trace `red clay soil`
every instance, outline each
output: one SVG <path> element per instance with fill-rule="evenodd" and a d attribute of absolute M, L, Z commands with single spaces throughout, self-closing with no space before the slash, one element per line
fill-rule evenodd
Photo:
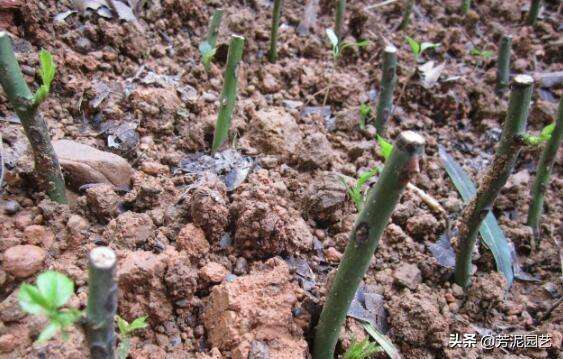
<path fill-rule="evenodd" d="M 59 338 L 42 345 L 33 343 L 46 320 L 25 315 L 17 306 L 18 287 L 46 269 L 61 271 L 76 283 L 76 294 L 69 305 L 84 309 L 87 296 L 87 254 L 93 247 L 106 244 L 118 252 L 119 315 L 128 320 L 148 314 L 149 327 L 132 338 L 131 358 L 308 358 L 310 335 L 357 214 L 342 182 L 353 184 L 359 173 L 382 164 L 370 122 L 364 130 L 359 129 L 359 103 L 368 101 L 373 108 L 381 77 L 380 55 L 387 41 L 399 47 L 398 84 L 387 136 L 393 140 L 401 130 L 416 130 L 427 139 L 420 175 L 412 182 L 439 201 L 454 220 L 464 207 L 438 156 L 438 144 L 443 145 L 477 181 L 491 160 L 507 106 L 507 98 L 494 93 L 495 60 L 470 55 L 472 47 L 496 53 L 501 34 L 513 34 L 512 73 L 562 72 L 561 9 L 556 1 L 547 1 L 536 28 L 523 25 L 528 1 L 476 0 L 466 17 L 460 16 L 457 1 L 416 1 L 411 24 L 405 31 L 395 30 L 401 18 L 402 1 L 373 8 L 380 0 L 348 1 L 344 41 L 370 40 L 370 45 L 362 49 L 348 48 L 335 65 L 324 30 L 333 25 L 332 1 L 322 0 L 317 21 L 308 36 L 299 36 L 296 29 L 303 17 L 304 1 L 286 0 L 280 30 L 278 63 L 269 64 L 266 57 L 271 21 L 271 2 L 265 1 L 141 0 L 136 22 L 104 17 L 97 12 L 61 14 L 73 9 L 73 1 L 31 0 L 0 6 L 0 26 L 10 31 L 26 80 L 34 90 L 38 87 L 38 52 L 42 47 L 53 53 L 58 67 L 50 98 L 40 107 L 55 141 L 65 140 L 60 151 L 69 188 L 70 205 L 55 204 L 36 188 L 26 140 L 5 95 L 0 93 L 0 121 L 5 175 L 0 201 L 0 358 L 85 358 L 84 336 L 78 329 L 67 342 Z M 380 300 L 389 336 L 405 358 L 558 358 L 561 352 L 563 305 L 546 315 L 563 292 L 561 267 L 562 159 L 559 155 L 547 193 L 539 249 L 532 246 L 532 233 L 525 222 L 539 149 L 525 149 L 512 176 L 495 203 L 494 211 L 506 235 L 514 244 L 521 267 L 537 281 L 516 281 L 510 289 L 484 245 L 475 256 L 476 271 L 471 289 L 466 294 L 452 282 L 452 270 L 441 267 L 428 249 L 448 227 L 448 217 L 429 208 L 414 192 L 406 191 L 394 212 L 365 277 L 365 288 Z M 226 159 L 206 167 L 216 116 L 228 41 L 233 32 L 247 38 L 239 76 L 239 94 L 227 147 L 237 149 L 220 152 Z M 451 348 L 448 343 L 451 333 L 551 335 L 550 349 L 515 349 Z M 528 127 L 533 133 L 554 119 L 560 86 L 535 89 Z M 215 6 L 225 7 L 216 57 L 209 73 L 204 70 L 198 50 Z M 437 83 L 425 84 L 415 70 L 418 65 L 405 42 L 405 35 L 442 45 L 423 54 L 420 63 L 446 64 Z M 337 352 L 342 353 L 354 339 L 366 338 L 359 322 L 349 317 Z M 250 164 L 230 178 L 232 162 Z M 83 144 L 90 158 L 73 159 Z M 329 85 L 325 110 L 309 106 L 322 106 Z"/>

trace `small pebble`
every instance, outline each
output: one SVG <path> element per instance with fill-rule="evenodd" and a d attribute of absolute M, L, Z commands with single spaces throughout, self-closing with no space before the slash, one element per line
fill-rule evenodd
<path fill-rule="evenodd" d="M 6 202 L 5 207 L 5 213 L 8 215 L 13 215 L 20 211 L 21 210 L 21 206 L 20 205 L 17 201 L 11 200 L 10 200 Z"/>

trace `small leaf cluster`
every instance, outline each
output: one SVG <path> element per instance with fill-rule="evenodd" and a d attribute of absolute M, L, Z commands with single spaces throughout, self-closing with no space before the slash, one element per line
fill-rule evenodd
<path fill-rule="evenodd" d="M 332 47 L 332 51 L 333 59 L 336 62 L 339 58 L 343 50 L 348 47 L 355 47 L 359 48 L 368 46 L 370 42 L 367 40 L 361 40 L 357 42 L 340 42 L 336 34 L 333 29 L 327 27 L 326 32 L 327 36 L 330 42 Z"/>
<path fill-rule="evenodd" d="M 524 135 L 524 141 L 529 145 L 536 146 L 542 144 L 546 142 L 550 139 L 553 132 L 555 128 L 555 123 L 552 123 L 552 124 L 545 126 L 542 130 L 538 136 L 528 134 Z"/>
<path fill-rule="evenodd" d="M 39 73 L 42 80 L 42 84 L 36 92 L 34 96 L 34 105 L 37 106 L 43 102 L 47 97 L 50 91 L 50 87 L 55 75 L 56 69 L 56 65 L 53 59 L 53 55 L 46 50 L 42 49 L 39 54 L 40 66 Z"/>
<path fill-rule="evenodd" d="M 76 309 L 63 307 L 69 300 L 74 292 L 74 283 L 69 278 L 62 274 L 54 271 L 48 271 L 41 274 L 37 277 L 36 285 L 24 284 L 20 287 L 18 298 L 20 306 L 24 312 L 35 315 L 43 316 L 47 317 L 49 324 L 43 329 L 36 342 L 42 343 L 48 340 L 61 331 L 63 338 L 67 338 L 69 328 L 81 317 L 82 313 Z"/>
<path fill-rule="evenodd" d="M 365 130 L 367 121 L 371 115 L 372 111 L 371 107 L 367 104 L 365 103 L 361 103 L 359 108 L 360 120 L 359 126 L 361 130 Z"/>
<path fill-rule="evenodd" d="M 354 341 L 343 356 L 342 359 L 366 359 L 371 357 L 378 352 L 382 351 L 382 348 L 375 343 L 368 340 L 370 339 L 366 339 L 360 342 Z"/>
<path fill-rule="evenodd" d="M 201 43 L 200 42 L 199 49 L 201 55 L 202 61 L 202 62 L 206 71 L 209 71 L 211 63 L 216 53 L 217 49 L 217 48 L 213 46 L 206 40 Z"/>
<path fill-rule="evenodd" d="M 390 157 L 391 154 L 393 149 L 393 145 L 382 137 L 378 135 L 376 137 L 378 143 L 380 147 L 380 153 L 382 157 L 386 160 Z"/>
<path fill-rule="evenodd" d="M 470 55 L 477 57 L 480 57 L 487 61 L 493 57 L 494 56 L 494 52 L 489 50 L 482 50 L 475 47 L 473 47 L 470 51 Z"/>
<path fill-rule="evenodd" d="M 147 316 L 139 317 L 135 319 L 130 323 L 125 320 L 119 316 L 116 316 L 116 319 L 120 335 L 120 343 L 118 347 L 118 359 L 126 359 L 128 355 L 130 348 L 130 340 L 134 331 L 140 329 L 145 329 L 148 325 L 147 321 Z"/>
<path fill-rule="evenodd" d="M 407 36 L 406 35 L 406 40 L 411 50 L 414 55 L 416 60 L 418 60 L 422 54 L 422 53 L 428 49 L 434 49 L 442 46 L 438 43 L 424 42 L 420 43 L 411 37 Z"/>
<path fill-rule="evenodd" d="M 362 210 L 365 199 L 365 193 L 362 189 L 365 184 L 376 174 L 381 170 L 375 166 L 374 168 L 368 171 L 361 173 L 356 181 L 356 184 L 352 187 L 349 186 L 343 178 L 341 178 L 341 182 L 343 183 L 346 188 L 348 196 L 352 199 L 358 212 Z"/>

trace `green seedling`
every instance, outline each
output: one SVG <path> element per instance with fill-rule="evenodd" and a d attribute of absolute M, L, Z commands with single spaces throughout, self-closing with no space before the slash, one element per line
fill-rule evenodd
<path fill-rule="evenodd" d="M 349 241 L 339 266 L 331 289 L 322 310 L 318 324 L 316 328 L 313 349 L 313 359 L 325 359 L 334 357 L 334 351 L 342 326 L 345 321 L 349 307 L 360 284 L 368 268 L 381 236 L 396 205 L 407 184 L 418 171 L 418 161 L 424 150 L 424 139 L 419 135 L 411 131 L 405 131 L 398 136 L 391 155 L 384 168 L 379 179 L 375 185 L 369 192 L 364 205 L 358 216 L 351 232 Z"/>
<path fill-rule="evenodd" d="M 434 49 L 442 46 L 438 43 L 424 42 L 420 43 L 411 37 L 410 36 L 406 36 L 406 40 L 416 60 L 418 61 L 423 52 L 429 49 Z"/>
<path fill-rule="evenodd" d="M 551 124 L 546 126 L 541 130 L 540 134 L 536 136 L 536 135 L 525 134 L 524 136 L 524 140 L 527 144 L 532 146 L 536 146 L 540 145 L 549 141 L 555 129 L 556 124 L 555 122 Z"/>
<path fill-rule="evenodd" d="M 216 43 L 217 37 L 223 14 L 223 9 L 216 9 L 214 12 L 208 31 L 206 38 L 198 47 L 201 55 L 202 62 L 206 71 L 209 72 L 212 61 L 215 55 L 217 50 Z"/>
<path fill-rule="evenodd" d="M 377 353 L 382 351 L 381 347 L 375 343 L 368 340 L 370 339 L 366 339 L 360 342 L 354 341 L 343 356 L 342 359 L 366 359 L 370 358 Z"/>
<path fill-rule="evenodd" d="M 384 158 L 385 162 L 391 155 L 393 149 L 393 145 L 385 139 L 382 137 L 378 135 L 376 135 L 376 139 L 380 148 L 380 155 Z"/>
<path fill-rule="evenodd" d="M 130 323 L 125 320 L 119 316 L 116 316 L 116 319 L 120 335 L 120 342 L 117 350 L 119 359 L 126 359 L 130 350 L 131 342 L 130 342 L 132 335 L 135 330 L 144 329 L 148 326 L 148 323 L 146 322 L 147 316 L 139 317 L 135 319 Z"/>
<path fill-rule="evenodd" d="M 26 136 L 30 143 L 34 159 L 35 171 L 40 189 L 45 191 L 51 200 L 61 203 L 67 203 L 64 180 L 57 156 L 52 145 L 47 125 L 39 112 L 39 105 L 48 97 L 56 71 L 56 66 L 52 54 L 42 49 L 39 55 L 40 65 L 39 72 L 42 83 L 34 95 L 26 83 L 13 50 L 10 38 L 7 32 L 0 30 L 0 83 L 6 94 L 11 105 L 21 122 Z"/>
<path fill-rule="evenodd" d="M 360 106 L 359 110 L 360 120 L 359 126 L 361 130 L 365 130 L 366 126 L 366 124 L 371 116 L 372 112 L 372 110 L 370 106 L 366 103 L 361 103 Z"/>
<path fill-rule="evenodd" d="M 359 213 L 363 206 L 365 200 L 366 192 L 363 187 L 375 174 L 379 173 L 380 169 L 376 167 L 368 171 L 361 173 L 356 181 L 356 184 L 352 187 L 349 186 L 343 178 L 341 178 L 341 181 L 344 185 L 346 187 L 347 193 L 354 203 L 356 208 Z"/>
<path fill-rule="evenodd" d="M 60 332 L 65 340 L 68 336 L 69 329 L 81 317 L 82 313 L 76 309 L 72 308 L 63 308 L 72 296 L 74 292 L 74 284 L 71 279 L 60 273 L 53 271 L 48 271 L 41 274 L 37 277 L 36 285 L 27 284 L 25 283 L 21 285 L 18 296 L 19 304 L 22 310 L 29 314 L 46 317 L 48 320 L 48 324 L 41 332 L 37 339 L 37 343 L 44 343 Z"/>
<path fill-rule="evenodd" d="M 479 57 L 486 61 L 490 60 L 494 55 L 494 52 L 489 50 L 482 50 L 475 47 L 473 47 L 470 51 L 470 55 L 474 56 L 475 57 Z"/>
<path fill-rule="evenodd" d="M 368 46 L 370 42 L 367 40 L 361 40 L 357 42 L 340 42 L 338 37 L 333 29 L 327 28 L 326 33 L 331 44 L 332 48 L 332 53 L 334 62 L 336 63 L 342 54 L 343 50 L 349 47 L 355 47 L 360 48 Z"/>

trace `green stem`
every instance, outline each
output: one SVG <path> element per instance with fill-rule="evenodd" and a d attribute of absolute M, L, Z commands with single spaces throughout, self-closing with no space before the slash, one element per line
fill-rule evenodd
<path fill-rule="evenodd" d="M 561 97 L 559 105 L 558 116 L 555 123 L 555 127 L 541 155 L 537 168 L 537 173 L 531 191 L 532 201 L 529 210 L 527 220 L 527 225 L 533 229 L 536 239 L 539 239 L 539 224 L 541 215 L 543 210 L 544 196 L 555 160 L 557 156 L 557 152 L 563 136 L 563 97 Z"/>
<path fill-rule="evenodd" d="M 115 278 L 116 270 L 116 255 L 113 250 L 108 247 L 96 247 L 90 252 L 89 261 L 89 274 L 88 301 L 86 310 L 87 318 L 85 326 L 85 330 L 91 356 L 94 359 L 113 359 L 115 356 L 115 346 L 116 340 L 114 330 L 114 318 L 116 314 L 117 304 L 117 286 Z"/>
<path fill-rule="evenodd" d="M 328 297 L 321 314 L 319 322 L 316 328 L 313 355 L 313 359 L 326 359 L 333 358 L 335 346 L 339 337 L 340 329 L 346 319 L 347 311 L 357 289 L 368 268 L 379 241 L 393 210 L 397 203 L 401 194 L 413 175 L 418 172 L 418 160 L 424 149 L 424 139 L 416 133 L 411 131 L 405 131 L 400 134 L 395 144 L 390 158 L 386 163 L 383 171 L 376 185 L 370 190 L 364 206 L 357 219 Z"/>
<path fill-rule="evenodd" d="M 271 34 L 270 42 L 269 59 L 270 62 L 275 63 L 277 59 L 277 45 L 278 31 L 280 23 L 281 13 L 283 0 L 274 0 L 273 11 Z"/>
<path fill-rule="evenodd" d="M 232 116 L 236 101 L 237 93 L 237 74 L 238 66 L 241 60 L 244 46 L 244 37 L 232 34 L 228 52 L 227 65 L 224 75 L 224 83 L 222 92 L 220 98 L 220 107 L 215 129 L 212 147 L 212 152 L 215 153 L 220 146 L 224 143 L 228 136 L 228 132 L 231 124 Z"/>
<path fill-rule="evenodd" d="M 337 2 L 336 6 L 335 25 L 335 32 L 337 36 L 339 43 L 342 41 L 343 32 L 343 28 L 344 18 L 345 14 L 346 0 L 336 0 Z"/>
<path fill-rule="evenodd" d="M 206 37 L 206 41 L 210 44 L 211 48 L 214 48 L 216 46 L 216 42 L 224 11 L 224 10 L 219 8 L 214 11 L 212 18 Z"/>
<path fill-rule="evenodd" d="M 467 14 L 471 6 L 471 0 L 462 0 L 461 10 L 463 15 Z"/>
<path fill-rule="evenodd" d="M 466 207 L 460 220 L 458 240 L 459 246 L 456 258 L 455 281 L 459 286 L 465 288 L 469 287 L 472 268 L 472 255 L 480 225 L 491 209 L 494 201 L 507 180 L 515 164 L 523 143 L 533 86 L 533 78 L 527 75 L 518 75 L 514 80 L 513 86 L 509 102 L 509 106 L 502 133 L 501 139 L 492 163 L 480 184 L 476 195 Z"/>
<path fill-rule="evenodd" d="M 47 125 L 38 108 L 33 95 L 25 82 L 23 75 L 13 51 L 10 39 L 7 33 L 3 31 L 0 34 L 0 82 L 7 96 L 10 103 L 21 121 L 25 133 L 30 143 L 34 157 L 35 169 L 40 188 L 45 191 L 51 200 L 61 203 L 67 203 L 64 180 L 56 154 L 52 146 Z"/>
<path fill-rule="evenodd" d="M 532 0 L 531 3 L 529 12 L 526 21 L 528 25 L 533 26 L 536 24 L 541 7 L 541 0 Z"/>
<path fill-rule="evenodd" d="M 510 69 L 510 62 L 512 41 L 512 37 L 509 35 L 504 35 L 501 39 L 499 47 L 499 51 L 497 61 L 497 73 L 496 90 L 498 94 L 502 94 L 508 87 L 509 83 Z"/>
<path fill-rule="evenodd" d="M 378 134 L 384 137 L 385 127 L 392 111 L 393 93 L 397 78 L 396 74 L 397 60 L 397 48 L 392 45 L 388 45 L 385 49 L 383 55 L 383 66 L 380 92 L 376 112 L 375 126 Z"/>
<path fill-rule="evenodd" d="M 405 30 L 409 24 L 414 4 L 414 0 L 407 0 L 405 8 L 403 14 L 402 20 L 399 26 L 399 30 Z"/>

